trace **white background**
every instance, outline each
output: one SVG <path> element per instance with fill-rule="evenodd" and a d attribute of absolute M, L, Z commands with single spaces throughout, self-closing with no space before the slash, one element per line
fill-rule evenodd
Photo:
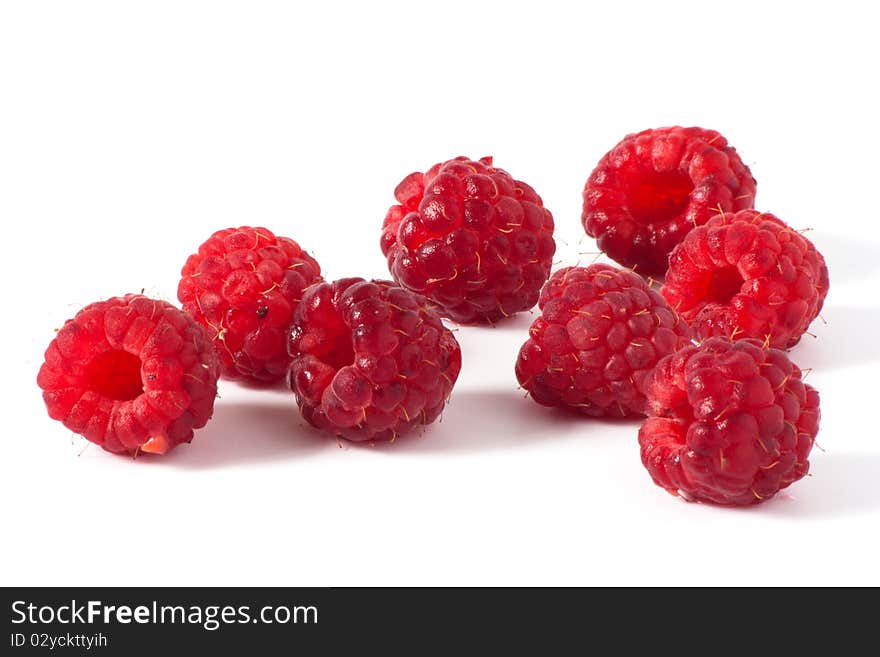
<path fill-rule="evenodd" d="M 1 584 L 187 585 L 674 584 L 880 584 L 880 447 L 877 394 L 880 257 L 878 222 L 877 39 L 867 3 L 528 3 L 429 3 L 5 2 L 0 9 L 0 225 L 2 229 L 2 451 L 0 455 Z M 636 423 L 593 422 L 540 408 L 517 392 L 512 365 L 531 318 L 527 313 L 496 328 L 460 329 L 464 368 L 444 418 L 423 436 L 376 448 L 343 446 L 303 425 L 289 392 L 252 390 L 223 382 L 213 421 L 193 441 L 163 458 L 114 458 L 48 419 L 34 378 L 54 329 L 88 302 L 134 290 L 175 301 L 177 274 L 187 255 L 216 228 L 259 224 L 296 239 L 317 257 L 328 276 L 388 276 L 377 242 L 394 186 L 404 175 L 456 155 L 494 155 L 497 164 L 535 187 L 557 219 L 558 266 L 592 261 L 595 246 L 579 226 L 582 184 L 600 156 L 628 132 L 671 124 L 718 128 L 736 146 L 758 180 L 757 207 L 805 229 L 827 257 L 832 283 L 823 317 L 791 355 L 821 392 L 823 420 L 811 476 L 757 509 L 733 510 L 683 503 L 654 486 L 639 461 Z"/>

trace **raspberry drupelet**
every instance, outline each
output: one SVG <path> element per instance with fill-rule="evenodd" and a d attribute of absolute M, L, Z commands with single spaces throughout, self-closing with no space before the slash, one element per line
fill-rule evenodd
<path fill-rule="evenodd" d="M 289 382 L 305 419 L 314 426 L 352 441 L 389 441 L 432 423 L 440 414 L 453 388 L 461 368 L 461 354 L 457 340 L 423 298 L 389 281 L 348 278 L 310 287 L 298 308 L 289 346 L 292 359 Z"/>
<path fill-rule="evenodd" d="M 717 337 L 685 348 L 659 362 L 647 385 L 649 415 L 638 433 L 642 461 L 657 485 L 690 501 L 703 501 L 726 505 L 749 505 L 762 502 L 806 475 L 809 469 L 808 458 L 818 431 L 820 413 L 818 392 L 802 381 L 802 372 L 784 352 L 752 339 L 734 341 Z"/>
<path fill-rule="evenodd" d="M 585 267 L 569 267 L 555 272 L 541 292 L 540 302 L 541 314 L 532 324 L 527 341 L 520 350 L 516 366 L 516 376 L 521 386 L 541 405 L 566 407 L 591 417 L 626 417 L 643 415 L 645 411 L 644 381 L 660 358 L 689 343 L 690 329 L 668 306 L 658 292 L 650 288 L 642 278 L 631 272 L 600 263 Z"/>
<path fill-rule="evenodd" d="M 178 289 L 178 297 L 184 309 L 209 330 L 221 363 L 223 376 L 232 379 L 245 379 L 253 382 L 272 383 L 285 378 L 290 362 L 285 343 L 295 310 L 306 288 L 322 280 L 319 264 L 292 239 L 276 236 L 266 228 L 239 227 L 216 231 L 185 263 Z"/>
<path fill-rule="evenodd" d="M 726 213 L 713 218 L 705 225 L 694 229 L 673 252 L 662 293 L 667 300 L 693 328 L 697 337 L 721 336 L 767 340 L 772 347 L 787 348 L 795 345 L 820 312 L 829 288 L 828 271 L 823 257 L 809 240 L 771 214 L 748 209 L 735 213 Z"/>
<path fill-rule="evenodd" d="M 425 296 L 440 308 L 442 315 L 461 323 L 492 322 L 535 306 L 542 285 L 548 278 L 555 248 L 553 218 L 531 186 L 511 177 L 506 171 L 493 166 L 491 156 L 475 160 L 459 157 L 429 168 L 427 172 L 410 174 L 394 190 L 398 203 L 390 208 L 384 220 L 381 248 L 387 259 L 390 272 L 398 284 Z"/>
<path fill-rule="evenodd" d="M 695 226 L 701 225 L 718 212 L 734 211 L 754 207 L 756 184 L 749 169 L 720 133 L 697 127 L 672 127 L 647 130 L 627 136 L 602 158 L 589 177 L 583 191 L 582 223 L 588 235 L 597 239 L 599 248 L 615 261 L 644 275 L 661 276 L 666 272 L 668 255 L 676 244 Z"/>
<path fill-rule="evenodd" d="M 212 415 L 219 373 L 219 364 L 208 333 L 187 314 L 165 302 L 138 295 L 128 295 L 90 304 L 65 323 L 49 345 L 37 378 L 50 417 L 60 421 L 69 429 L 110 452 L 136 454 L 140 452 L 164 453 L 179 444 L 192 440 L 194 429 L 203 427 Z"/>

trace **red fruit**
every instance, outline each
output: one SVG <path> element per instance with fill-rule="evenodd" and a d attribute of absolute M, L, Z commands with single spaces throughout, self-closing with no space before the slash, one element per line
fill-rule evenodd
<path fill-rule="evenodd" d="M 622 417 L 642 415 L 645 411 L 644 382 L 660 358 L 689 343 L 690 330 L 667 305 L 661 296 L 632 272 L 596 263 L 586 268 L 570 267 L 557 271 L 543 288 L 540 299 L 541 316 L 534 321 L 529 332 L 530 338 L 521 348 L 516 365 L 516 375 L 520 384 L 541 405 L 566 407 L 592 417 Z"/>
<path fill-rule="evenodd" d="M 666 270 L 669 253 L 694 226 L 701 225 L 718 212 L 734 211 L 753 207 L 756 185 L 749 169 L 720 133 L 696 127 L 672 127 L 644 131 L 627 136 L 602 158 L 588 179 L 583 192 L 582 222 L 587 234 L 597 239 L 599 248 L 616 261 L 645 275 L 662 276 Z"/>
<path fill-rule="evenodd" d="M 730 505 L 747 505 L 761 502 L 806 475 L 809 469 L 808 457 L 817 434 L 820 414 L 818 392 L 802 381 L 801 370 L 791 362 L 784 352 L 751 339 L 735 341 L 719 337 L 708 339 L 698 346 L 690 345 L 660 361 L 647 386 L 649 416 L 639 431 L 642 461 L 656 484 L 687 499 Z"/>
<path fill-rule="evenodd" d="M 768 341 L 770 346 L 786 348 L 796 344 L 821 309 L 829 287 L 828 271 L 824 259 L 811 242 L 772 215 L 744 209 L 736 214 L 728 213 L 714 217 L 709 223 L 693 230 L 673 252 L 662 293 L 667 300 L 693 328 L 699 337 L 722 335 L 733 338 L 755 338 Z"/>
<path fill-rule="evenodd" d="M 303 415 L 312 425 L 353 441 L 386 441 L 430 424 L 439 416 L 458 376 L 461 364 L 460 348 L 455 338 L 423 298 L 387 281 L 366 281 L 357 277 L 315 285 L 307 291 L 297 311 L 289 346 L 293 358 L 289 381 Z"/>
<path fill-rule="evenodd" d="M 306 288 L 322 280 L 318 263 L 293 240 L 276 236 L 266 228 L 241 227 L 217 231 L 190 256 L 183 268 L 178 290 L 178 297 L 184 309 L 209 330 L 221 363 L 223 376 L 231 379 L 242 378 L 255 382 L 275 382 L 286 376 L 290 362 L 286 342 L 295 310 Z"/>
<path fill-rule="evenodd" d="M 529 185 L 513 179 L 506 171 L 493 167 L 491 156 L 476 161 L 459 157 L 431 167 L 426 173 L 411 173 L 395 188 L 395 197 L 401 204 L 390 207 L 384 221 L 381 248 L 393 277 L 400 285 L 425 296 L 437 305 L 445 316 L 462 323 L 491 322 L 535 306 L 541 286 L 548 278 L 555 248 L 552 214 L 543 207 L 542 200 Z"/>
<path fill-rule="evenodd" d="M 111 452 L 135 454 L 139 451 L 161 453 L 193 438 L 193 430 L 205 425 L 212 415 L 219 372 L 219 364 L 207 332 L 187 314 L 165 302 L 138 295 L 127 295 L 90 304 L 65 323 L 47 348 L 37 379 L 50 417 L 60 421 L 70 430 Z"/>

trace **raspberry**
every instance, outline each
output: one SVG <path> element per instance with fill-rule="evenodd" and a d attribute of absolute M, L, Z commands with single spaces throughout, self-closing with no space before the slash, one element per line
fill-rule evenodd
<path fill-rule="evenodd" d="M 519 382 L 538 403 L 549 406 L 563 406 L 593 417 L 625 417 L 645 414 L 644 381 L 659 359 L 689 342 L 690 330 L 667 305 L 661 296 L 634 273 L 601 264 L 596 264 L 586 268 L 570 267 L 556 272 L 542 290 L 540 299 L 541 315 L 531 326 L 528 340 L 521 349 L 516 365 L 516 375 Z"/>
<path fill-rule="evenodd" d="M 541 199 L 529 185 L 513 179 L 506 171 L 493 167 L 491 156 L 476 161 L 459 157 L 431 167 L 426 173 L 411 173 L 395 188 L 395 197 L 401 204 L 392 206 L 385 217 L 381 245 L 392 275 L 399 285 L 424 295 L 439 306 L 445 316 L 462 323 L 492 322 L 535 306 L 541 286 L 548 278 L 555 248 L 552 214 L 543 207 Z"/>
<path fill-rule="evenodd" d="M 587 234 L 597 239 L 599 248 L 616 261 L 645 275 L 661 276 L 666 271 L 668 256 L 674 246 L 695 226 L 703 224 L 720 211 L 734 211 L 753 207 L 756 184 L 748 168 L 720 133 L 696 127 L 672 127 L 644 131 L 627 136 L 602 158 L 587 181 L 583 193 L 582 222 Z"/>
<path fill-rule="evenodd" d="M 459 373 L 462 359 L 458 342 L 423 298 L 388 281 L 366 281 L 357 277 L 315 285 L 307 291 L 297 311 L 289 346 L 293 358 L 289 381 L 303 415 L 312 425 L 353 441 L 393 441 L 396 437 L 433 422 L 440 415 Z"/>
<path fill-rule="evenodd" d="M 163 301 L 132 294 L 90 304 L 65 323 L 49 345 L 37 378 L 50 417 L 60 421 L 70 430 L 111 452 L 141 452 L 163 453 L 193 437 L 193 430 L 204 426 L 211 417 L 216 394 L 219 365 L 208 335 L 189 315 Z"/>
<path fill-rule="evenodd" d="M 751 210 L 744 210 L 734 214 L 726 213 L 715 217 L 707 224 L 691 231 L 672 253 L 662 293 L 668 301 L 694 329 L 699 338 L 720 335 L 733 338 L 749 337 L 767 340 L 772 347 L 786 348 L 796 344 L 821 309 L 829 287 L 828 271 L 824 259 L 811 242 L 772 215 Z"/>
<path fill-rule="evenodd" d="M 217 231 L 190 256 L 183 268 L 177 296 L 185 309 L 210 331 L 222 366 L 222 375 L 231 379 L 242 378 L 255 382 L 271 383 L 283 379 L 291 362 L 286 347 L 286 338 L 291 326 L 293 315 L 306 287 L 322 280 L 319 264 L 293 240 L 276 236 L 266 228 L 239 227 Z"/>
<path fill-rule="evenodd" d="M 660 361 L 647 386 L 649 416 L 638 433 L 642 460 L 656 484 L 687 499 L 731 505 L 747 505 L 761 502 L 806 475 L 809 469 L 808 457 L 817 434 L 820 414 L 818 391 L 803 383 L 801 371 L 781 350 L 765 346 L 754 338 L 734 341 L 716 336 L 697 346 L 688 346 Z"/>

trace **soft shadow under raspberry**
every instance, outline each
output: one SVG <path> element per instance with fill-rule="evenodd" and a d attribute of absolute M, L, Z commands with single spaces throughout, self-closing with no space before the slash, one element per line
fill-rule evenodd
<path fill-rule="evenodd" d="M 853 282 L 864 282 L 877 274 L 880 269 L 880 246 L 867 240 L 860 240 L 844 235 L 817 230 L 806 234 L 826 260 L 829 270 L 831 282 L 831 295 L 838 284 Z"/>
<path fill-rule="evenodd" d="M 819 316 L 808 329 L 810 333 L 803 336 L 798 344 L 790 352 L 791 359 L 802 368 L 812 368 L 817 374 L 845 368 L 870 365 L 880 360 L 880 343 L 876 338 L 876 328 L 880 323 L 880 308 L 865 306 L 834 306 L 823 307 Z"/>
<path fill-rule="evenodd" d="M 618 439 L 616 427 L 635 438 L 640 420 L 599 420 L 585 417 L 563 409 L 543 407 L 526 397 L 522 391 L 512 388 L 501 390 L 456 390 L 439 420 L 425 428 L 424 433 L 402 436 L 393 444 L 378 444 L 374 446 L 388 453 L 412 454 L 417 452 L 438 453 L 475 452 L 512 449 L 556 442 L 607 438 Z"/>
<path fill-rule="evenodd" d="M 315 454 L 320 450 L 335 449 L 337 443 L 306 424 L 300 415 L 292 396 L 288 394 L 285 401 L 232 401 L 225 404 L 221 398 L 217 402 L 212 420 L 202 429 L 196 431 L 194 440 L 188 445 L 181 445 L 159 459 L 151 459 L 152 463 L 188 469 L 209 469 L 256 463 L 281 462 L 305 457 Z"/>
<path fill-rule="evenodd" d="M 452 329 L 463 328 L 470 331 L 474 330 L 514 332 L 526 335 L 531 324 L 539 315 L 536 307 L 532 310 L 522 311 L 514 314 L 507 318 L 503 318 L 491 324 L 476 324 L 470 325 L 458 324 L 449 320 L 445 320 L 445 324 Z"/>
<path fill-rule="evenodd" d="M 805 520 L 816 517 L 831 517 L 854 516 L 876 512 L 880 507 L 880 489 L 877 485 L 877 479 L 880 474 L 880 453 L 835 452 L 824 452 L 814 449 L 810 459 L 811 463 L 810 475 L 777 494 L 774 498 L 752 508 L 756 511 L 795 520 Z"/>

